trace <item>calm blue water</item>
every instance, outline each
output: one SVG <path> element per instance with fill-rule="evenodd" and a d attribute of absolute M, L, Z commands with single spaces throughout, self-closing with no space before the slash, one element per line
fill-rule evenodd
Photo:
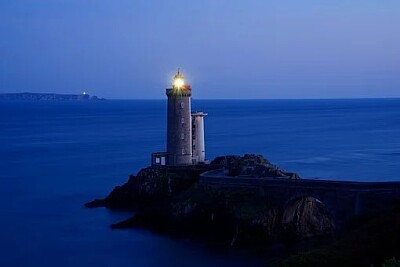
<path fill-rule="evenodd" d="M 113 231 L 108 228 L 109 224 L 125 218 L 131 214 L 122 212 L 112 212 L 105 209 L 85 209 L 82 204 L 97 197 L 103 197 L 116 185 L 124 183 L 130 173 L 134 173 L 149 163 L 151 151 L 164 151 L 166 123 L 165 101 L 112 101 L 93 103 L 29 103 L 7 102 L 0 103 L 0 210 L 2 215 L 0 222 L 0 266 L 222 266 L 261 266 L 263 261 L 239 252 L 215 251 L 202 245 L 158 235 L 142 230 Z M 193 101 L 193 109 L 209 112 L 206 118 L 206 149 L 209 158 L 224 154 L 260 153 L 275 163 L 304 177 L 365 181 L 400 180 L 400 99 L 366 100 L 276 100 L 232 101 Z"/>

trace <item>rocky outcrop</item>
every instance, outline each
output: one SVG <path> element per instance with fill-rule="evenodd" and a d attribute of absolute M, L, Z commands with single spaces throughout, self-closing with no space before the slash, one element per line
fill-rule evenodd
<path fill-rule="evenodd" d="M 148 167 L 140 170 L 136 176 L 130 174 L 128 182 L 120 186 L 116 186 L 106 198 L 102 199 L 97 199 L 84 205 L 88 207 L 97 207 L 104 206 L 109 208 L 120 209 L 135 208 L 152 203 L 169 200 L 170 198 L 178 195 L 189 188 L 198 181 L 200 174 L 206 171 L 221 167 L 217 165 L 195 165 L 197 166 L 183 167 L 166 167 L 162 168 L 156 167 Z"/>
<path fill-rule="evenodd" d="M 314 198 L 310 197 L 304 197 L 291 201 L 285 209 L 283 214 L 282 221 L 283 228 L 288 232 L 298 238 L 306 238 L 318 235 L 333 233 L 335 230 L 335 226 L 333 222 L 332 218 L 329 212 L 323 204 L 318 200 Z"/>
<path fill-rule="evenodd" d="M 280 213 L 278 208 L 263 200 L 259 195 L 256 189 L 243 188 L 221 189 L 216 190 L 199 185 L 192 188 L 173 202 L 171 209 L 171 220 L 177 223 L 182 228 L 189 232 L 196 232 L 209 239 L 213 239 L 228 245 L 253 245 L 260 244 L 275 238 L 279 225 L 279 219 Z"/>
<path fill-rule="evenodd" d="M 225 156 L 221 156 L 214 159 L 211 163 L 216 164 L 223 165 L 225 173 L 229 176 L 238 176 L 255 177 L 282 178 L 299 179 L 300 177 L 295 173 L 288 172 L 271 163 L 261 155 L 251 154 L 246 154 L 243 156 L 231 155 Z"/>
<path fill-rule="evenodd" d="M 269 264 L 274 264 L 270 257 L 278 257 L 276 264 L 280 266 L 368 266 L 372 263 L 377 264 L 392 256 L 398 256 L 399 214 L 399 207 L 390 213 L 356 218 L 345 227 L 346 231 L 332 239 L 335 226 L 329 212 L 322 202 L 312 197 L 302 196 L 283 204 L 272 191 L 260 190 L 257 182 L 254 186 L 215 186 L 205 183 L 198 183 L 200 174 L 206 171 L 223 168 L 231 177 L 226 178 L 234 181 L 238 177 L 270 177 L 286 179 L 299 177 L 295 174 L 290 175 L 261 156 L 255 155 L 245 155 L 244 157 L 236 156 L 217 157 L 210 165 L 203 165 L 183 167 L 150 167 L 142 169 L 136 176 L 130 176 L 128 182 L 121 186 L 117 186 L 106 198 L 95 200 L 86 204 L 89 208 L 103 206 L 115 209 L 130 209 L 135 211 L 135 215 L 124 221 L 110 225 L 114 228 L 140 227 L 175 236 L 189 238 L 218 245 L 254 247 L 268 253 Z M 322 244 L 326 246 L 307 253 L 302 253 L 278 263 L 280 257 L 285 257 L 286 253 L 296 253 Z M 264 250 L 267 244 L 274 251 Z M 302 181 L 286 181 L 284 182 L 296 183 Z M 326 245 L 333 241 L 332 245 Z"/>
<path fill-rule="evenodd" d="M 355 267 L 370 266 L 399 266 L 399 261 L 393 261 L 392 264 L 383 264 L 386 260 L 395 257 L 400 260 L 400 204 L 395 202 L 398 206 L 395 205 L 391 210 L 374 214 L 363 215 L 353 218 L 347 229 L 336 239 L 330 244 L 320 245 L 306 252 L 304 250 L 280 262 L 279 267 L 305 267 L 322 266 L 326 267 L 347 266 Z"/>
<path fill-rule="evenodd" d="M 239 175 L 252 175 L 257 176 L 266 174 L 282 178 L 298 177 L 297 175 L 287 176 L 288 173 L 273 165 L 260 155 L 245 155 L 244 157 L 236 156 L 217 157 L 210 165 L 201 165 L 182 167 L 150 167 L 142 169 L 136 176 L 130 176 L 128 182 L 121 186 L 117 186 L 106 198 L 93 201 L 86 204 L 87 207 L 93 207 L 104 206 L 116 209 L 132 209 L 136 211 L 135 216 L 125 221 L 111 225 L 114 228 L 143 227 L 170 234 L 188 236 L 212 242 L 233 246 L 251 246 L 265 244 L 274 240 L 280 240 L 288 229 L 295 229 L 297 238 L 310 237 L 314 232 L 318 235 L 326 233 L 327 228 L 319 227 L 315 221 L 325 221 L 317 204 L 311 205 L 305 202 L 286 209 L 275 204 L 273 199 L 266 199 L 257 187 L 234 187 L 214 188 L 198 183 L 201 173 L 210 170 L 224 168 Z M 314 226 L 318 231 L 312 231 Z M 247 172 L 251 166 L 250 174 Z"/>

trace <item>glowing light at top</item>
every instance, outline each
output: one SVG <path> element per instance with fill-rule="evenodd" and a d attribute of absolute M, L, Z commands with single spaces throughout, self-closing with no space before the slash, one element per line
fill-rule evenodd
<path fill-rule="evenodd" d="M 176 89 L 182 89 L 180 88 L 184 87 L 185 83 L 183 74 L 181 73 L 179 69 L 178 68 L 178 72 L 174 75 L 173 82 L 173 88 Z"/>

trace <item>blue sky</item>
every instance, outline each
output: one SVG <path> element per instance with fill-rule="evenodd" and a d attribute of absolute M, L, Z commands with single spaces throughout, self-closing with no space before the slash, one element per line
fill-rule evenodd
<path fill-rule="evenodd" d="M 346 1 L 318 0 L 242 1 L 234 0 L 170 1 L 152 0 L 0 0 L 0 92 L 39 92 L 78 93 L 83 91 L 106 98 L 165 98 L 165 89 L 171 82 L 171 78 L 178 67 L 182 68 L 187 80 L 192 85 L 194 98 L 307 98 L 400 97 L 400 0 L 350 0 Z"/>

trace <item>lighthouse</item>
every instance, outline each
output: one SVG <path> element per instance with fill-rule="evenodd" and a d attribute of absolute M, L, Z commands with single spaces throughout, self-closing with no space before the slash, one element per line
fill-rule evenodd
<path fill-rule="evenodd" d="M 156 152 L 152 153 L 152 166 L 162 166 L 166 165 L 173 166 L 180 166 L 196 164 L 202 164 L 206 163 L 205 152 L 204 129 L 204 117 L 208 114 L 203 112 L 191 112 L 191 94 L 192 92 L 190 84 L 186 84 L 183 73 L 178 69 L 177 73 L 173 76 L 172 87 L 166 89 L 167 101 L 167 152 Z"/>
<path fill-rule="evenodd" d="M 190 85 L 185 84 L 184 77 L 178 68 L 178 71 L 173 78 L 172 88 L 166 89 L 166 94 L 168 98 L 167 105 L 167 165 L 192 165 L 192 140 L 191 117 L 191 89 Z"/>

